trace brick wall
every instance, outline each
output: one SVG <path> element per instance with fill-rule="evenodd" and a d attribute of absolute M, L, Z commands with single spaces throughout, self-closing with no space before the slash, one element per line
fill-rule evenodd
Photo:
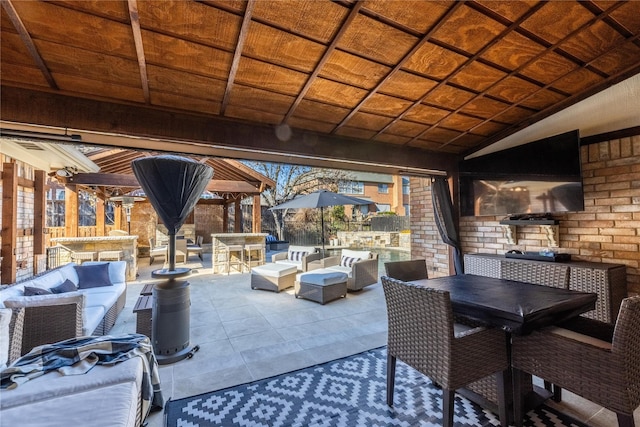
<path fill-rule="evenodd" d="M 553 216 L 560 221 L 558 247 L 552 249 L 564 253 L 570 253 L 573 260 L 624 264 L 627 268 L 628 291 L 632 294 L 640 294 L 640 135 L 601 142 L 582 147 L 581 152 L 585 198 L 585 212 L 558 214 Z M 427 258 L 430 276 L 449 275 L 448 250 L 441 240 L 434 223 L 429 180 L 422 178 L 411 178 L 411 202 L 412 258 Z M 538 251 L 549 247 L 544 230 L 537 226 L 517 226 L 516 231 L 517 245 L 508 244 L 503 229 L 499 224 L 500 217 L 463 217 L 460 221 L 460 235 L 464 253 L 487 253 L 502 254 L 509 250 Z"/>

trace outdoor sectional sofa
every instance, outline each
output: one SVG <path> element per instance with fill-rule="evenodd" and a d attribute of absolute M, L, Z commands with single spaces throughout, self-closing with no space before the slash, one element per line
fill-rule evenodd
<path fill-rule="evenodd" d="M 24 329 L 20 355 L 25 354 L 36 346 L 81 336 L 107 334 L 113 326 L 119 313 L 123 310 L 126 299 L 126 262 L 122 261 L 112 262 L 85 262 L 81 266 L 71 263 L 24 281 L 8 286 L 0 291 L 0 308 L 25 308 Z M 69 286 L 68 280 L 79 290 L 67 287 L 68 292 L 25 296 L 25 288 L 30 288 L 32 293 L 44 288 L 48 292 L 63 285 Z"/>

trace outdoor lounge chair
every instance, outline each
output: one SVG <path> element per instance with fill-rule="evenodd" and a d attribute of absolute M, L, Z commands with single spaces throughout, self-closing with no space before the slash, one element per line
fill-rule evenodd
<path fill-rule="evenodd" d="M 348 274 L 347 287 L 348 291 L 358 291 L 367 286 L 374 284 L 378 282 L 378 254 L 368 251 L 358 251 L 343 249 L 340 256 L 333 256 L 325 258 L 321 260 L 321 268 L 325 270 L 339 271 Z"/>
<path fill-rule="evenodd" d="M 149 242 L 150 250 L 149 248 L 150 264 L 154 263 L 154 258 L 157 256 L 162 256 L 166 263 L 167 255 L 167 246 L 156 246 L 155 243 L 155 239 L 153 238 L 149 238 Z"/>
<path fill-rule="evenodd" d="M 197 254 L 201 261 L 203 260 L 203 254 L 202 256 L 203 250 L 202 244 L 203 240 L 203 236 L 198 235 L 196 238 L 196 243 L 194 244 L 188 244 L 187 247 L 187 259 L 191 253 L 193 253 Z"/>

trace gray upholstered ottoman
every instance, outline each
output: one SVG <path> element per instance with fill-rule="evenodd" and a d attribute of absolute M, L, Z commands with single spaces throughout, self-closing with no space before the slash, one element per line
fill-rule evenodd
<path fill-rule="evenodd" d="M 251 268 L 251 289 L 263 289 L 278 292 L 294 285 L 297 270 L 296 266 L 292 266 L 280 264 L 269 263 Z"/>
<path fill-rule="evenodd" d="M 345 273 L 321 269 L 300 274 L 295 283 L 295 298 L 301 297 L 322 304 L 347 295 L 347 283 L 348 275 Z"/>

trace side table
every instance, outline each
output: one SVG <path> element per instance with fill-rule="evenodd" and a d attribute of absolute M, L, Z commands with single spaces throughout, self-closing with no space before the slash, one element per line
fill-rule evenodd
<path fill-rule="evenodd" d="M 152 321 L 153 295 L 140 295 L 132 311 L 136 314 L 136 332 L 145 335 L 151 339 L 152 329 L 151 325 Z"/>

